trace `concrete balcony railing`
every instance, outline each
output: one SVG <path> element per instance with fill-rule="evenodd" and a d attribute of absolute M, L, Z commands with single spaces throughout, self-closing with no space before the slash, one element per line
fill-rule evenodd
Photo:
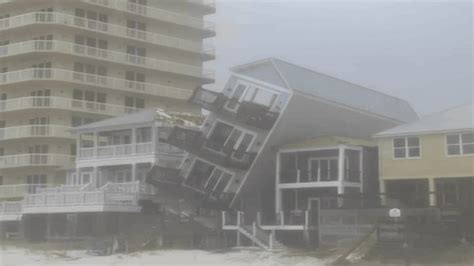
<path fill-rule="evenodd" d="M 59 125 L 26 125 L 24 126 L 8 127 L 4 128 L 0 128 L 0 141 L 5 140 L 25 138 L 48 137 L 62 138 L 75 139 L 74 135 L 69 131 L 73 128 Z"/>
<path fill-rule="evenodd" d="M 197 18 L 163 9 L 158 8 L 129 2 L 128 0 L 117 0 L 113 1 L 107 0 L 81 0 L 84 2 L 107 7 L 139 15 L 158 20 L 179 25 L 193 28 L 201 30 L 212 33 L 215 32 L 215 25 L 214 23 Z M 204 4 L 210 5 L 214 1 L 210 1 L 200 0 L 196 1 L 192 1 L 197 2 Z"/>
<path fill-rule="evenodd" d="M 0 73 L 0 85 L 7 84 L 30 81 L 45 80 L 69 82 L 86 85 L 130 92 L 165 97 L 177 99 L 186 100 L 192 95 L 192 91 L 178 88 L 160 85 L 149 83 L 139 82 L 123 79 L 115 78 L 104 76 L 71 71 L 61 69 L 32 68 L 22 70 L 3 73 Z"/>
<path fill-rule="evenodd" d="M 155 149 L 152 142 L 145 142 L 147 143 L 128 144 L 118 145 L 102 146 L 87 148 L 83 148 L 79 149 L 77 160 L 88 160 L 100 158 L 112 158 L 121 157 L 142 155 L 153 154 L 159 154 L 176 155 L 180 158 L 181 157 L 177 155 L 182 155 L 183 151 L 176 148 L 170 145 L 166 144 L 158 144 Z"/>
<path fill-rule="evenodd" d="M 101 22 L 96 20 L 91 20 L 62 13 L 52 12 L 32 12 L 4 19 L 0 19 L 0 30 L 25 26 L 35 24 L 54 24 L 83 29 L 122 38 L 131 39 L 152 44 L 185 51 L 195 53 L 206 55 L 210 59 L 214 57 L 215 53 L 215 49 L 211 43 L 207 42 L 195 41 L 173 37 L 165 35 L 134 29 L 114 24 Z"/>
<path fill-rule="evenodd" d="M 124 53 L 71 43 L 59 41 L 44 41 L 35 40 L 17 43 L 16 43 L 0 47 L 0 58 L 3 57 L 28 54 L 34 52 L 52 52 L 91 58 L 92 59 L 108 61 L 108 62 L 143 67 L 148 69 L 189 76 L 200 78 L 210 79 L 214 79 L 214 73 L 200 67 L 163 60 L 161 60 Z"/>
<path fill-rule="evenodd" d="M 45 96 L 47 97 L 22 97 L 1 101 L 0 102 L 0 112 L 7 112 L 32 109 L 59 109 L 71 111 L 76 111 L 114 116 L 143 110 L 143 109 L 118 105 L 95 102 L 71 99 L 72 98 Z"/>
<path fill-rule="evenodd" d="M 74 162 L 74 156 L 67 155 L 63 154 L 18 154 L 15 155 L 0 156 L 0 169 L 13 168 L 22 167 L 41 166 L 62 167 L 67 168 L 72 166 Z"/>
<path fill-rule="evenodd" d="M 47 185 L 45 184 L 16 184 L 14 185 L 0 185 L 0 199 L 11 198 L 21 198 L 25 196 L 27 194 L 32 194 L 36 193 L 41 189 L 47 187 Z"/>

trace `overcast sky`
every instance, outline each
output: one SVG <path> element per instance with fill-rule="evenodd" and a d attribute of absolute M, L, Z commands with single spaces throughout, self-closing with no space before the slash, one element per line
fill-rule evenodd
<path fill-rule="evenodd" d="M 219 90 L 228 78 L 228 69 L 233 66 L 268 57 L 277 57 L 309 68 L 408 100 L 419 114 L 425 114 L 468 102 L 473 100 L 473 1 L 428 1 L 424 0 L 412 1 L 390 0 L 367 1 L 311 0 L 217 0 L 217 14 L 212 18 L 217 24 L 217 36 L 214 40 L 217 50 L 217 59 L 213 64 L 217 74 L 216 86 Z"/>

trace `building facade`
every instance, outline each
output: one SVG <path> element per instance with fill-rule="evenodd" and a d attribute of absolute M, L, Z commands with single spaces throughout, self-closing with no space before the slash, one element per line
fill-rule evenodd
<path fill-rule="evenodd" d="M 65 183 L 66 170 L 73 166 L 77 150 L 70 128 L 146 108 L 158 107 L 171 112 L 199 112 L 197 108 L 186 103 L 195 88 L 214 81 L 213 72 L 205 69 L 202 63 L 215 58 L 213 49 L 203 40 L 215 36 L 214 26 L 203 17 L 216 11 L 213 1 L 86 0 L 82 1 L 44 0 L 33 1 L 23 0 L 1 0 L 0 5 L 0 191 L 0 200 L 20 200 L 25 193 L 38 187 Z"/>
<path fill-rule="evenodd" d="M 395 199 L 400 206 L 419 207 L 436 206 L 445 211 L 465 212 L 474 210 L 474 114 L 473 103 L 453 108 L 421 118 L 419 121 L 390 129 L 379 133 L 374 136 L 378 141 L 379 151 L 380 189 L 386 196 L 386 204 L 390 204 L 389 199 Z"/>

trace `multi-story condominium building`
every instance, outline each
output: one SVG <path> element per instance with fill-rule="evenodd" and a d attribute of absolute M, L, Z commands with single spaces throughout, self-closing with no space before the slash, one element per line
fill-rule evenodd
<path fill-rule="evenodd" d="M 384 194 L 385 204 L 391 204 L 389 199 L 396 199 L 399 205 L 409 207 L 422 207 L 435 206 L 440 208 L 444 214 L 461 214 L 469 212 L 473 215 L 474 203 L 474 109 L 471 103 L 426 116 L 415 122 L 402 125 L 379 133 L 374 136 L 378 141 L 379 153 L 380 191 Z"/>
<path fill-rule="evenodd" d="M 204 16 L 215 12 L 213 1 L 97 0 L 36 0 L 0 0 L 0 186 L 0 199 L 21 199 L 25 192 L 36 189 L 31 185 L 65 184 L 66 170 L 73 165 L 77 149 L 70 128 L 145 108 L 158 107 L 167 111 L 198 112 L 197 108 L 187 103 L 195 88 L 214 81 L 213 72 L 204 69 L 203 62 L 214 59 L 214 52 L 203 40 L 216 35 L 212 24 L 204 20 Z"/>
<path fill-rule="evenodd" d="M 221 93 L 198 89 L 191 100 L 211 112 L 199 129 L 176 126 L 165 139 L 169 143 L 189 152 L 178 171 L 157 166 L 150 172 L 149 181 L 157 185 L 160 196 L 181 199 L 188 193 L 187 201 L 180 203 L 179 208 L 230 209 L 245 211 L 245 222 L 256 221 L 258 212 L 264 210 L 271 213 L 277 213 L 282 207 L 281 202 L 275 205 L 275 199 L 286 198 L 288 193 L 283 189 L 288 184 L 279 184 L 275 180 L 278 148 L 286 144 L 326 136 L 336 136 L 363 139 L 369 139 L 371 135 L 386 129 L 417 119 L 417 115 L 407 102 L 363 87 L 276 59 L 266 59 L 231 69 L 233 73 Z M 337 171 L 331 171 L 339 180 L 332 183 L 335 193 L 363 189 L 362 183 L 342 182 Z M 361 147 L 341 152 L 336 148 L 337 159 L 342 153 L 352 153 L 347 162 L 360 155 Z M 344 159 L 320 162 L 331 165 L 343 163 Z M 324 178 L 335 178 L 323 174 Z M 327 183 L 319 182 L 316 186 Z M 282 180 L 290 177 L 285 175 Z"/>

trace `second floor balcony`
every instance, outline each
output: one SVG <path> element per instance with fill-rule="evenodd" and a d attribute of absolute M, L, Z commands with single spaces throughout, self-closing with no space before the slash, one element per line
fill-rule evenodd
<path fill-rule="evenodd" d="M 272 108 L 250 101 L 240 101 L 235 98 L 230 98 L 222 93 L 212 91 L 200 88 L 198 88 L 193 95 L 190 101 L 199 105 L 203 108 L 210 111 L 225 115 L 227 117 L 254 127 L 268 130 L 272 128 L 276 121 L 280 113 L 269 110 Z M 234 106 L 236 108 L 230 108 L 230 106 Z"/>
<path fill-rule="evenodd" d="M 127 113 L 131 113 L 143 110 L 143 109 L 119 105 L 97 102 L 78 100 L 70 98 L 49 96 L 39 97 L 30 96 L 32 97 L 21 97 L 0 101 L 0 112 L 9 112 L 32 109 L 57 109 L 90 113 L 111 116 L 115 116 Z"/>
<path fill-rule="evenodd" d="M 98 75 L 52 68 L 31 68 L 29 69 L 0 73 L 0 85 L 15 84 L 15 83 L 41 80 L 48 81 L 54 81 L 69 82 L 82 85 L 98 87 L 135 93 L 165 97 L 183 100 L 188 100 L 192 94 L 191 90 L 182 89 L 174 87 L 165 86 L 151 83 L 139 82 L 130 80 Z"/>
<path fill-rule="evenodd" d="M 73 139 L 74 137 L 70 131 L 71 127 L 64 126 L 58 125 L 26 125 L 24 126 L 8 127 L 4 128 L 0 128 L 0 141 L 5 140 L 19 139 L 26 138 L 30 138 L 49 137 L 60 138 Z"/>
<path fill-rule="evenodd" d="M 253 162 L 257 154 L 253 152 L 248 152 L 244 150 L 235 150 L 230 147 L 222 147 L 218 148 L 219 144 L 212 140 L 206 138 L 200 131 L 193 129 L 189 129 L 175 126 L 165 141 L 170 144 L 193 154 L 204 159 L 225 167 L 244 169 L 248 169 Z"/>
<path fill-rule="evenodd" d="M 55 167 L 68 168 L 73 166 L 74 162 L 74 156 L 63 154 L 18 154 L 12 155 L 0 156 L 0 169 L 14 168 L 23 167 Z"/>

